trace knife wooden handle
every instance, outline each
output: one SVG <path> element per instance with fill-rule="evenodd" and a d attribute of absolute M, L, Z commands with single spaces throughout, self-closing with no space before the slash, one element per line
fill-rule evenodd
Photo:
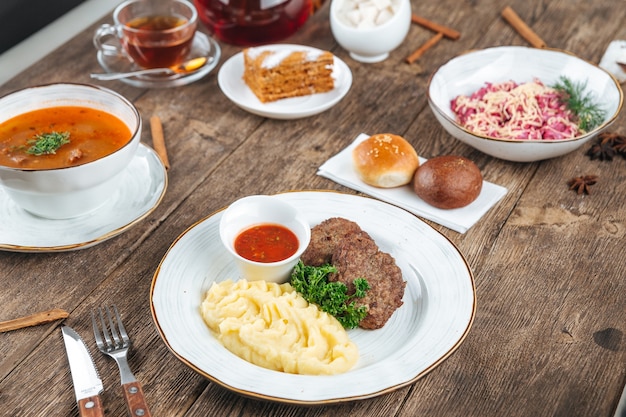
<path fill-rule="evenodd" d="M 37 313 L 24 317 L 0 322 L 0 333 L 3 332 L 14 330 L 26 327 L 38 325 L 68 317 L 70 315 L 67 311 L 60 309 L 54 309 Z"/>
<path fill-rule="evenodd" d="M 128 407 L 129 415 L 132 416 L 138 416 L 151 417 L 151 414 L 147 405 L 141 383 L 136 381 L 125 384 L 122 385 L 124 398 Z"/>
<path fill-rule="evenodd" d="M 78 403 L 79 413 L 81 417 L 104 417 L 104 412 L 100 398 L 97 394 L 96 395 L 79 400 Z"/>

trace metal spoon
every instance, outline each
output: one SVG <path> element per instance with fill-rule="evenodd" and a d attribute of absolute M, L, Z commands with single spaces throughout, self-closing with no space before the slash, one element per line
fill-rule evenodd
<path fill-rule="evenodd" d="M 176 66 L 167 68 L 154 68 L 122 73 L 92 73 L 91 78 L 102 80 L 114 80 L 136 76 L 143 75 L 154 74 L 173 75 L 178 74 L 182 75 L 196 71 L 214 59 L 213 57 L 198 57 L 184 62 Z"/>

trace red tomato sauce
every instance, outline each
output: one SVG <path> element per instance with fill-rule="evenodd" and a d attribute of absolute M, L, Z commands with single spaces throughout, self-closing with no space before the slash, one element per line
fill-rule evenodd
<path fill-rule="evenodd" d="M 272 224 L 262 224 L 247 229 L 240 233 L 236 238 L 234 244 L 235 251 L 241 256 L 252 261 L 264 263 L 268 263 L 280 261 L 288 258 L 296 252 L 299 246 L 298 238 L 293 232 L 284 226 Z"/>

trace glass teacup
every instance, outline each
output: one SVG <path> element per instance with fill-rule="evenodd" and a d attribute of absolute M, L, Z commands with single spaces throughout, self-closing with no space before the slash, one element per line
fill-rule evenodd
<path fill-rule="evenodd" d="M 114 25 L 106 24 L 99 27 L 93 37 L 94 46 L 107 55 L 123 55 L 127 57 L 140 67 L 145 68 L 163 68 L 176 66 L 184 61 L 190 52 L 194 35 L 197 28 L 197 12 L 193 4 L 186 0 L 128 0 L 119 5 L 113 12 Z"/>

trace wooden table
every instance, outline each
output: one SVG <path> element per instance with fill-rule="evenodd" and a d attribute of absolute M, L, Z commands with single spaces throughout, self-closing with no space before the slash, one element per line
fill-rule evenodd
<path fill-rule="evenodd" d="M 440 127 L 427 105 L 426 88 L 430 73 L 447 60 L 467 50 L 497 45 L 527 44 L 499 15 L 510 4 L 550 46 L 569 50 L 592 62 L 599 62 L 610 40 L 626 38 L 626 9 L 613 1 L 573 2 L 563 0 L 502 2 L 494 0 L 467 1 L 413 1 L 413 12 L 462 32 L 460 40 L 442 40 L 411 66 L 403 60 L 434 34 L 414 24 L 405 42 L 384 62 L 372 65 L 355 62 L 334 40 L 329 28 L 328 2 L 290 41 L 333 51 L 349 65 L 355 78 L 350 93 L 333 109 L 309 118 L 291 121 L 270 120 L 247 113 L 228 101 L 216 84 L 217 69 L 203 79 L 186 87 L 159 90 L 140 89 L 118 82 L 101 82 L 135 102 L 146 122 L 142 141 L 152 144 L 147 121 L 154 114 L 162 119 L 172 165 L 166 197 L 151 215 L 121 235 L 88 249 L 59 253 L 28 253 L 0 252 L 0 319 L 9 319 L 56 307 L 72 313 L 65 321 L 91 341 L 90 310 L 104 303 L 117 303 L 135 342 L 129 360 L 144 388 L 154 416 L 481 416 L 613 416 L 626 379 L 626 256 L 626 160 L 619 157 L 608 163 L 588 158 L 585 147 L 564 157 L 536 163 L 513 163 L 495 159 L 457 142 Z M 196 374 L 169 352 L 156 330 L 150 313 L 149 290 L 154 271 L 172 243 L 188 226 L 245 195 L 303 189 L 323 189 L 356 193 L 315 174 L 317 167 L 348 144 L 360 132 L 392 132 L 405 136 L 424 157 L 457 153 L 476 161 L 486 180 L 508 187 L 508 194 L 464 235 L 432 223 L 461 250 L 474 271 L 478 303 L 475 320 L 467 338 L 453 355 L 413 384 L 375 398 L 348 403 L 311 407 L 265 402 L 239 396 Z M 74 416 L 78 414 L 58 322 L 0 334 L 0 409 L 11 416 Z M 90 82 L 88 73 L 100 71 L 90 39 L 96 24 L 0 88 L 1 94 L 36 84 L 65 81 Z M 98 353 L 93 356 L 107 388 L 102 397 L 109 417 L 126 415 L 114 362 Z M 584 173 L 600 176 L 590 195 L 579 195 L 568 189 L 567 180 Z M 626 118 L 623 113 L 610 130 L 626 134 Z M 222 43 L 223 61 L 241 49 Z"/>

